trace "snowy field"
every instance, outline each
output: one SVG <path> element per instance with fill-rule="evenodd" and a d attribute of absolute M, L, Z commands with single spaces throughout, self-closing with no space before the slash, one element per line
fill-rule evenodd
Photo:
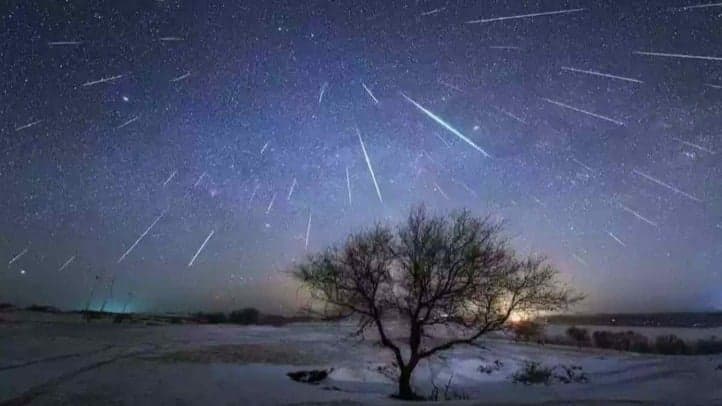
<path fill-rule="evenodd" d="M 45 404 L 86 405 L 186 405 L 365 404 L 403 404 L 389 397 L 397 388 L 385 371 L 391 370 L 391 354 L 367 341 L 347 338 L 352 326 L 346 324 L 299 323 L 282 327 L 215 325 L 116 325 L 101 321 L 84 324 L 74 315 L 40 315 L 31 320 L 25 312 L 0 314 L 5 321 L 0 326 L 0 405 Z M 450 382 L 450 390 L 466 400 L 454 401 L 459 404 L 707 404 L 722 404 L 722 356 L 666 356 L 631 354 L 606 351 L 519 344 L 497 337 L 483 341 L 483 347 L 460 347 L 418 366 L 414 375 L 414 386 L 420 394 L 429 394 L 434 385 L 442 389 Z M 587 377 L 588 383 L 554 383 L 547 385 L 525 385 L 512 382 L 511 377 L 527 361 L 537 361 L 556 370 L 577 365 Z M 286 376 L 287 372 L 318 368 L 333 369 L 329 377 L 318 385 L 294 382 Z"/>

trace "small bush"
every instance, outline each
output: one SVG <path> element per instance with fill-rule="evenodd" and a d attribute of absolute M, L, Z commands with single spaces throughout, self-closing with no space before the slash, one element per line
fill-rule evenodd
<path fill-rule="evenodd" d="M 664 335 L 656 337 L 655 345 L 656 351 L 661 354 L 672 355 L 676 355 L 683 354 L 687 353 L 687 347 L 685 342 L 677 336 L 671 334 L 669 335 Z"/>
<path fill-rule="evenodd" d="M 195 316 L 204 323 L 213 324 L 227 323 L 227 317 L 224 313 L 220 312 L 213 313 L 199 313 Z"/>
<path fill-rule="evenodd" d="M 722 340 L 717 339 L 717 338 L 713 336 L 706 339 L 700 339 L 696 341 L 694 353 L 703 355 L 708 354 L 718 354 L 722 353 Z"/>
<path fill-rule="evenodd" d="M 565 384 L 574 383 L 589 383 L 589 378 L 583 370 L 581 366 L 577 365 L 573 365 L 567 366 L 568 365 L 559 364 L 555 369 L 554 379 L 560 382 Z"/>
<path fill-rule="evenodd" d="M 524 321 L 515 322 L 510 325 L 510 329 L 514 336 L 516 340 L 527 341 L 540 338 L 543 333 L 543 326 L 540 324 L 533 321 L 527 320 L 522 320 Z"/>
<path fill-rule="evenodd" d="M 622 332 L 600 331 L 595 331 L 591 336 L 596 347 L 607 349 L 613 349 L 621 351 L 628 351 L 649 352 L 651 349 L 649 342 L 646 336 L 630 331 Z"/>
<path fill-rule="evenodd" d="M 243 309 L 234 311 L 230 313 L 229 318 L 229 322 L 234 323 L 245 325 L 252 324 L 257 324 L 259 320 L 260 313 L 257 309 L 253 308 L 245 308 Z"/>
<path fill-rule="evenodd" d="M 589 343 L 590 339 L 589 331 L 583 328 L 579 328 L 575 326 L 571 326 L 566 330 L 566 334 L 580 346 Z"/>
<path fill-rule="evenodd" d="M 27 307 L 26 310 L 31 311 L 39 312 L 54 313 L 60 313 L 59 309 L 53 306 L 45 305 L 40 305 L 34 304 Z"/>
<path fill-rule="evenodd" d="M 547 385 L 551 383 L 551 381 L 553 370 L 540 364 L 539 362 L 531 361 L 527 361 L 521 369 L 512 375 L 512 380 L 514 383 L 533 384 L 543 384 Z"/>

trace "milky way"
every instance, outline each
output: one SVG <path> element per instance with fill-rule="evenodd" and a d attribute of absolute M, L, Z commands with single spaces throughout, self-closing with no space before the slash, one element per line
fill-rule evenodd
<path fill-rule="evenodd" d="M 722 6 L 681 1 L 529 1 L 525 2 L 383 1 L 259 1 L 35 2 L 10 0 L 1 4 L 0 213 L 0 301 L 52 304 L 69 308 L 94 307 L 139 310 L 222 308 L 251 304 L 274 311 L 289 311 L 296 302 L 296 288 L 284 273 L 296 260 L 376 221 L 400 222 L 411 205 L 422 202 L 438 212 L 462 208 L 506 222 L 510 243 L 522 253 L 543 253 L 561 269 L 566 280 L 587 294 L 586 308 L 596 310 L 722 308 L 722 154 Z"/>

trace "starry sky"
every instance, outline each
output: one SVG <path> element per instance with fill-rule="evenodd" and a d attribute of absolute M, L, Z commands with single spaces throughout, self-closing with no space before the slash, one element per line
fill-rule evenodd
<path fill-rule="evenodd" d="M 645 1 L 229 1 L 156 0 L 39 2 L 8 0 L 0 6 L 0 301 L 50 304 L 66 308 L 102 307 L 108 310 L 151 311 L 221 309 L 252 305 L 267 311 L 290 312 L 299 301 L 298 288 L 285 274 L 294 261 L 376 221 L 401 222 L 411 206 L 422 202 L 438 212 L 463 208 L 507 222 L 507 234 L 519 253 L 545 253 L 567 281 L 588 296 L 580 311 L 722 309 L 722 132 L 722 5 L 655 0 Z"/>

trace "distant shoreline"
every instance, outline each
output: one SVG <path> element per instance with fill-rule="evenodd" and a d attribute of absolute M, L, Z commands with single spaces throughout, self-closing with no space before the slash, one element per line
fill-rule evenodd
<path fill-rule="evenodd" d="M 549 324 L 561 324 L 607 326 L 650 327 L 674 327 L 697 328 L 707 328 L 722 327 L 722 312 L 666 312 L 662 313 L 609 313 L 587 314 L 572 315 L 571 314 L 546 316 L 542 318 Z"/>

